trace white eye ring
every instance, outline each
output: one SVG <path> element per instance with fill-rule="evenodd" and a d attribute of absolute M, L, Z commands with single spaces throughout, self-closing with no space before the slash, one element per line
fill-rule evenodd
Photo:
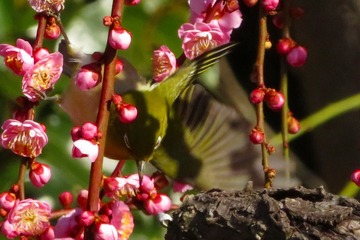
<path fill-rule="evenodd" d="M 157 139 L 156 144 L 155 142 L 154 150 L 155 150 L 160 146 L 162 139 L 162 138 L 160 135 Z"/>
<path fill-rule="evenodd" d="M 124 134 L 124 142 L 127 148 L 130 149 L 131 149 L 129 141 L 127 134 Z"/>

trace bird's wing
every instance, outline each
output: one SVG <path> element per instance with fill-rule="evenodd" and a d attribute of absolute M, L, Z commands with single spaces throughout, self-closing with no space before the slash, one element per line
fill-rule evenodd
<path fill-rule="evenodd" d="M 176 101 L 174 107 L 174 112 L 169 121 L 168 129 L 161 146 L 155 153 L 155 157 L 152 163 L 166 174 L 175 179 L 192 184 L 202 189 L 209 189 L 215 187 L 225 189 L 242 189 L 245 184 L 248 180 L 252 180 L 255 184 L 259 186 L 263 184 L 263 175 L 261 167 L 260 156 L 259 152 L 255 146 L 249 142 L 248 137 L 251 127 L 248 121 L 238 115 L 235 110 L 217 101 L 199 85 L 191 85 Z"/>

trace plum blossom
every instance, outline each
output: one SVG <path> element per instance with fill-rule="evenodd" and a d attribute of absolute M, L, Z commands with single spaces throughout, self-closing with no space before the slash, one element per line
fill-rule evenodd
<path fill-rule="evenodd" d="M 35 102 L 41 99 L 45 98 L 47 92 L 53 88 L 55 84 L 59 79 L 61 75 L 63 68 L 63 55 L 58 52 L 50 54 L 40 60 L 26 72 L 23 78 L 22 90 L 24 95 L 31 101 Z"/>
<path fill-rule="evenodd" d="M 43 147 L 48 143 L 48 138 L 44 130 L 43 126 L 38 123 L 31 120 L 26 120 L 23 122 L 13 119 L 7 119 L 2 126 L 3 132 L 1 136 L 1 143 L 4 148 L 12 150 L 14 153 L 24 157 L 36 157 L 41 154 Z"/>
<path fill-rule="evenodd" d="M 117 240 L 119 239 L 118 234 L 116 229 L 113 225 L 105 223 L 100 223 L 102 224 L 98 224 L 97 227 L 95 231 L 95 240 Z"/>
<path fill-rule="evenodd" d="M 182 41 L 182 48 L 186 57 L 192 59 L 213 48 L 217 46 L 221 45 L 230 41 L 230 36 L 222 32 L 218 27 L 208 24 L 201 22 L 197 22 L 194 24 L 186 23 L 182 25 L 178 31 L 178 34 Z"/>
<path fill-rule="evenodd" d="M 176 71 L 176 58 L 174 54 L 170 50 L 167 46 L 162 45 L 159 49 L 154 51 L 153 54 L 153 78 L 155 82 L 159 82 L 163 80 L 169 76 Z"/>
<path fill-rule="evenodd" d="M 51 175 L 51 170 L 48 164 L 42 164 L 34 161 L 31 165 L 29 173 L 29 177 L 32 184 L 37 187 L 42 187 L 50 180 L 52 173 Z"/>
<path fill-rule="evenodd" d="M 64 8 L 64 6 L 65 0 L 28 0 L 31 7 L 37 12 L 42 12 L 57 13 L 63 10 Z"/>
<path fill-rule="evenodd" d="M 133 231 L 134 227 L 133 217 L 128 206 L 124 202 L 120 201 L 115 201 L 112 206 L 112 215 L 110 223 L 114 226 L 117 231 L 119 239 L 123 240 L 128 239 Z"/>
<path fill-rule="evenodd" d="M 16 74 L 22 76 L 34 65 L 33 51 L 32 47 L 29 42 L 26 41 L 21 39 L 17 39 L 16 44 L 16 46 L 14 46 L 6 44 L 0 44 L 0 55 L 4 57 L 4 62 L 6 66 Z"/>
<path fill-rule="evenodd" d="M 242 15 L 239 9 L 232 9 L 231 11 L 227 11 L 228 8 L 225 6 L 232 6 L 234 5 L 231 0 L 224 1 L 225 7 L 224 4 L 218 9 L 213 18 L 210 22 L 211 25 L 218 26 L 225 34 L 230 35 L 232 29 L 237 28 L 241 25 L 242 19 Z M 190 0 L 188 1 L 191 11 L 191 15 L 190 19 L 191 23 L 203 22 L 206 15 L 210 8 L 214 6 L 216 0 Z"/>
<path fill-rule="evenodd" d="M 18 201 L 14 208 L 11 209 L 5 221 L 9 223 L 9 228 L 11 228 L 19 235 L 32 236 L 36 236 L 40 235 L 51 226 L 49 220 L 51 213 L 51 208 L 47 203 L 36 200 L 30 199 L 26 199 L 24 200 Z"/>

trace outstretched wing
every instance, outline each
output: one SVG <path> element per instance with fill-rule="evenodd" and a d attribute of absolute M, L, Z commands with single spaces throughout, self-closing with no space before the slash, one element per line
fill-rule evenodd
<path fill-rule="evenodd" d="M 215 187 L 225 189 L 242 189 L 245 183 L 249 180 L 254 181 L 256 185 L 261 186 L 263 183 L 263 175 L 259 158 L 259 151 L 254 145 L 249 142 L 248 137 L 251 127 L 248 121 L 238 115 L 235 110 L 217 101 L 199 85 L 192 85 L 184 91 L 174 104 L 174 111 L 170 118 L 167 133 L 162 142 L 161 146 L 155 153 L 154 159 L 152 163 L 166 174 L 175 179 L 192 184 L 202 189 L 209 189 Z"/>

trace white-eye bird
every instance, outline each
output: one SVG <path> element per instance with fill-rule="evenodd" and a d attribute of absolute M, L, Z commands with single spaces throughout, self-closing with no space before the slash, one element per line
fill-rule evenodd
<path fill-rule="evenodd" d="M 113 106 L 110 116 L 105 149 L 105 156 L 114 159 L 132 159 L 136 161 L 141 175 L 144 163 L 149 162 L 168 176 L 176 180 L 191 184 L 201 189 L 219 188 L 226 189 L 242 189 L 248 180 L 253 180 L 256 186 L 263 186 L 263 176 L 260 158 L 260 148 L 250 143 L 248 135 L 253 125 L 233 108 L 218 101 L 200 85 L 193 83 L 198 75 L 213 65 L 222 57 L 231 51 L 236 44 L 230 43 L 215 48 L 184 64 L 176 72 L 160 83 L 152 84 L 141 77 L 129 63 L 123 59 L 124 69 L 116 78 L 115 87 L 115 92 L 121 95 L 124 102 L 136 106 L 138 115 L 134 122 L 125 124 L 119 121 L 118 114 Z M 75 84 L 70 84 L 69 88 L 62 96 L 60 105 L 70 116 L 75 125 L 80 125 L 86 122 L 95 122 L 101 89 L 101 84 L 89 91 L 80 91 Z M 75 68 L 86 63 L 86 55 L 72 47 L 62 42 L 59 47 L 65 58 L 65 71 L 72 76 Z"/>

